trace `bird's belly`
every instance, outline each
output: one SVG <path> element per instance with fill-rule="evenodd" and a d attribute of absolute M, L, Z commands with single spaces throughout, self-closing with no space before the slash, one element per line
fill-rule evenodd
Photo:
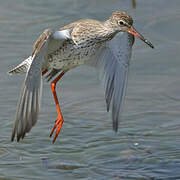
<path fill-rule="evenodd" d="M 94 45 L 83 47 L 78 47 L 74 45 L 69 45 L 66 47 L 60 48 L 52 53 L 48 55 L 47 60 L 48 67 L 51 68 L 57 69 L 68 70 L 85 63 L 91 60 L 95 54 L 96 51 L 99 46 L 95 44 Z"/>

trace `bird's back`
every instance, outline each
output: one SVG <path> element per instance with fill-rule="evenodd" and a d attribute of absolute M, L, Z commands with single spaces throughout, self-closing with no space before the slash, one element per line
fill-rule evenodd
<path fill-rule="evenodd" d="M 84 19 L 72 23 L 61 28 L 60 27 L 60 31 L 70 29 L 71 31 L 71 38 L 73 39 L 65 41 L 63 44 L 58 45 L 58 41 L 54 40 L 49 41 L 47 60 L 46 61 L 47 65 L 47 69 L 48 67 L 56 69 L 62 69 L 67 70 L 75 67 L 81 64 L 83 64 L 91 60 L 92 58 L 96 53 L 96 52 L 103 43 L 108 40 L 110 36 L 108 36 L 106 28 L 102 22 L 96 20 L 90 19 Z"/>

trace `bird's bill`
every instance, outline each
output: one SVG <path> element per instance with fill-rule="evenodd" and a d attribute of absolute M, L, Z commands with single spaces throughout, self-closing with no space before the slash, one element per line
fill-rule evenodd
<path fill-rule="evenodd" d="M 142 40 L 143 41 L 152 48 L 154 48 L 154 47 L 151 42 L 146 39 L 138 32 L 136 30 L 134 27 L 131 27 L 128 31 L 129 33 Z"/>

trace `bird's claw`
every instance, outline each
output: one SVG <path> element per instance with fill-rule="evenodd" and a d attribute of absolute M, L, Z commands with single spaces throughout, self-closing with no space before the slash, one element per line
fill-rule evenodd
<path fill-rule="evenodd" d="M 53 144 L 56 140 L 56 138 L 57 138 L 60 131 L 62 127 L 64 119 L 63 121 L 63 119 L 59 114 L 55 122 L 55 124 L 50 134 L 50 138 L 52 136 L 56 128 L 56 132 L 53 140 Z"/>

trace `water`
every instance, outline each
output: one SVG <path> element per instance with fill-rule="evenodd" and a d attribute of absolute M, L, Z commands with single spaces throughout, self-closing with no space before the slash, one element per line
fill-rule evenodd
<path fill-rule="evenodd" d="M 92 0 L 46 0 L 32 1 L 18 0 L 1 1 L 0 11 L 0 89 L 0 178 L 8 180 L 13 179 L 61 179 L 65 180 L 78 179 L 90 180 L 94 179 L 101 180 L 105 179 L 142 180 L 169 180 L 180 179 L 180 110 L 180 58 L 180 40 L 179 36 L 180 22 L 179 0 L 170 1 L 166 0 L 136 0 L 136 9 L 132 9 L 132 2 L 128 0 L 106 0 L 102 1 Z M 48 135 L 56 117 L 56 110 L 49 84 L 44 82 L 42 106 L 38 123 L 20 143 L 11 143 L 10 139 L 17 101 L 24 76 L 9 76 L 5 73 L 12 67 L 29 55 L 32 49 L 32 44 L 44 29 L 50 27 L 57 28 L 80 18 L 97 18 L 101 20 L 106 19 L 116 9 L 126 10 L 135 18 L 135 28 L 155 45 L 154 51 L 139 40 L 135 42 L 130 70 L 126 100 L 119 131 L 116 135 L 112 130 L 111 117 L 106 111 L 103 90 L 97 77 L 96 72 L 89 67 L 83 66 L 75 69 L 66 74 L 57 87 L 65 120 L 61 134 L 54 145 Z"/>

